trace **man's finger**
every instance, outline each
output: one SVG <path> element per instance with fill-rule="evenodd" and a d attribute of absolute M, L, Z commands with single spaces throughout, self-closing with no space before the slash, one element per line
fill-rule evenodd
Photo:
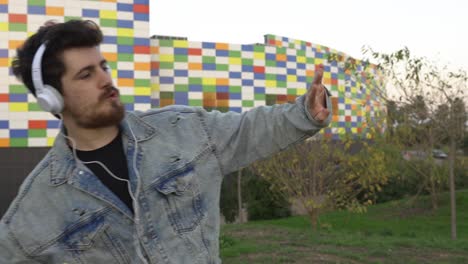
<path fill-rule="evenodd" d="M 315 74 L 313 82 L 313 84 L 321 85 L 322 84 L 322 80 L 323 76 L 324 66 L 321 64 L 316 67 L 316 69 Z"/>

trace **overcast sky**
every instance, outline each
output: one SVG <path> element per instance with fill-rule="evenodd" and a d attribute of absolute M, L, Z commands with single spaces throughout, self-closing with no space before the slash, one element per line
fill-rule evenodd
<path fill-rule="evenodd" d="M 273 34 L 306 41 L 327 46 L 362 59 L 361 46 L 366 45 L 380 52 L 391 52 L 406 46 L 415 54 L 450 65 L 451 69 L 462 68 L 468 71 L 468 1 L 462 0 L 382 0 L 378 1 L 366 0 L 238 0 L 233 1 L 213 0 L 155 0 L 150 2 L 151 13 L 150 22 L 150 34 L 155 35 L 165 35 L 187 37 L 192 41 L 207 41 L 243 44 L 263 42 L 263 34 Z"/>

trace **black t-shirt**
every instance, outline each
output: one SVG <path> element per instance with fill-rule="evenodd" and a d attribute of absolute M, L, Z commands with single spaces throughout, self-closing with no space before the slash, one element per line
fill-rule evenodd
<path fill-rule="evenodd" d="M 107 145 L 95 150 L 89 151 L 85 151 L 77 150 L 77 155 L 80 160 L 85 161 L 99 161 L 105 165 L 113 174 L 119 178 L 129 180 L 128 172 L 128 168 L 126 156 L 124 152 L 122 141 L 121 133 L 119 133 L 114 140 Z M 86 165 L 99 179 L 103 184 L 107 187 L 118 197 L 133 211 L 133 206 L 131 197 L 127 186 L 127 182 L 118 180 L 113 177 L 100 165 L 95 163 L 87 164 Z"/>

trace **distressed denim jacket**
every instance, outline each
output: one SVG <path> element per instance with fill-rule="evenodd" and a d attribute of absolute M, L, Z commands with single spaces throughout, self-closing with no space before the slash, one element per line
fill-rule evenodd
<path fill-rule="evenodd" d="M 148 263 L 221 263 L 218 244 L 220 215 L 219 204 L 221 182 L 224 175 L 237 170 L 259 159 L 264 158 L 316 133 L 330 122 L 330 116 L 324 124 L 317 123 L 306 110 L 306 104 L 303 96 L 297 98 L 295 103 L 255 108 L 242 114 L 234 113 L 208 112 L 200 108 L 173 106 L 142 112 L 128 112 L 121 125 L 124 148 L 127 156 L 131 186 L 134 192 L 138 176 L 141 181 L 141 190 L 138 199 L 140 221 L 136 228 L 133 215 L 129 208 L 101 183 L 86 166 L 76 161 L 62 134 L 59 134 L 51 150 L 30 174 L 20 188 L 18 194 L 0 223 L 0 263 L 80 263 L 118 264 L 131 263 L 142 263 L 135 250 L 134 230 L 138 228 L 140 248 Z M 331 102 L 327 97 L 327 106 L 331 113 Z"/>

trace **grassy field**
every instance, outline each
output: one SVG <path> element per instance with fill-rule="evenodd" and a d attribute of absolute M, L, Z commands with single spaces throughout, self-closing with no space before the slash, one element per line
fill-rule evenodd
<path fill-rule="evenodd" d="M 425 197 L 421 197 L 415 202 L 404 200 L 391 202 L 370 207 L 366 214 L 358 214 L 346 212 L 332 212 L 324 214 L 320 219 L 320 230 L 313 232 L 310 223 L 306 217 L 294 217 L 276 220 L 250 222 L 246 224 L 229 224 L 222 227 L 220 243 L 221 247 L 221 257 L 224 264 L 253 263 L 390 263 L 468 263 L 468 190 L 457 191 L 457 231 L 458 239 L 454 241 L 450 239 L 450 222 L 449 197 L 447 193 L 441 196 L 439 209 L 435 211 L 431 210 L 429 200 Z"/>

